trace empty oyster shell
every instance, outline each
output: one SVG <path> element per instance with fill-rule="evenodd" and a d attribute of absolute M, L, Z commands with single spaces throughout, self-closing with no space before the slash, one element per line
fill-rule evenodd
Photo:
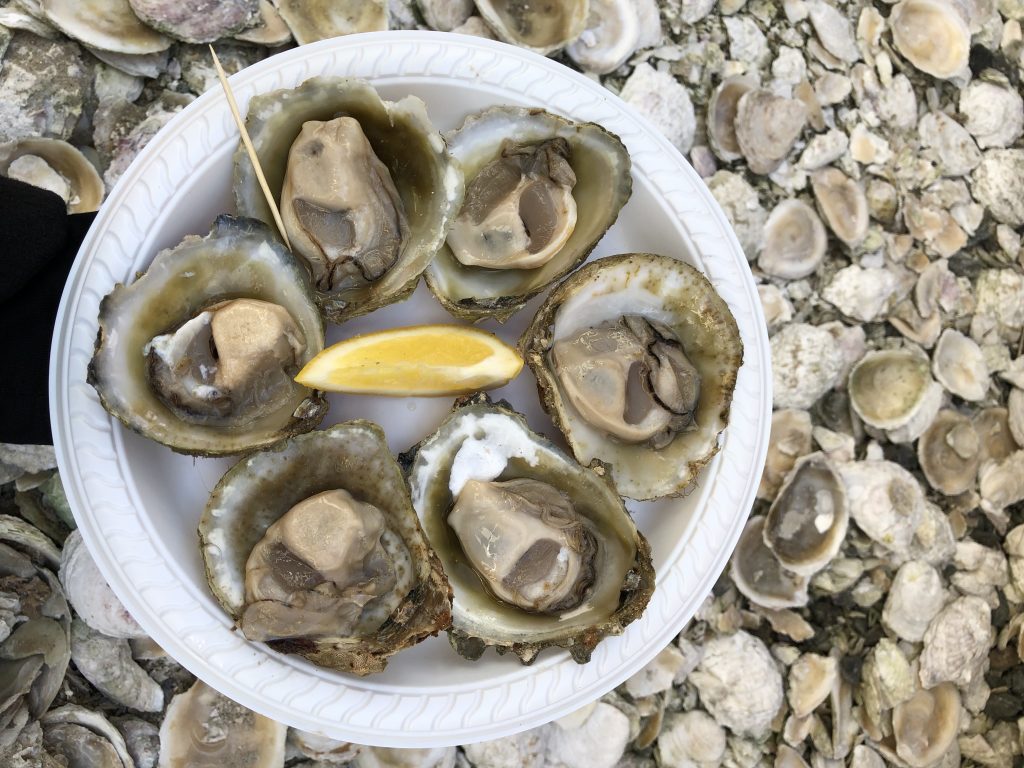
<path fill-rule="evenodd" d="M 44 138 L 27 138 L 14 142 L 0 145 L 0 175 L 17 179 L 54 192 L 67 202 L 69 214 L 97 211 L 105 194 L 103 183 L 96 169 L 79 150 L 64 141 Z"/>
<path fill-rule="evenodd" d="M 234 36 L 236 40 L 272 47 L 277 47 L 289 43 L 292 39 L 291 31 L 281 16 L 275 4 L 269 0 L 260 0 L 259 7 L 260 21 L 257 25 Z"/>
<path fill-rule="evenodd" d="M 588 661 L 595 646 L 606 636 L 617 634 L 642 614 L 654 589 L 654 574 L 648 542 L 639 533 L 608 480 L 590 469 L 580 466 L 546 439 L 528 429 L 523 417 L 501 403 L 491 405 L 483 395 L 458 403 L 449 418 L 406 459 L 413 504 L 455 590 L 449 641 L 460 655 L 475 660 L 491 645 L 501 653 L 511 651 L 526 665 L 545 647 L 566 647 L 578 664 Z"/>
<path fill-rule="evenodd" d="M 566 54 L 585 71 L 597 74 L 607 74 L 617 69 L 634 53 L 639 45 L 641 32 L 639 12 L 635 0 L 590 0 L 590 10 L 586 27 L 575 42 L 568 46 Z"/>
<path fill-rule="evenodd" d="M 383 670 L 390 656 L 447 627 L 451 621 L 449 585 L 410 505 L 402 474 L 389 451 L 382 429 L 368 421 L 353 421 L 291 439 L 276 449 L 251 455 L 227 472 L 215 488 L 199 524 L 199 536 L 209 584 L 215 597 L 250 639 L 267 640 L 272 649 L 297 654 L 323 666 L 362 675 Z"/>
<path fill-rule="evenodd" d="M 77 705 L 70 704 L 47 711 L 40 719 L 43 730 L 43 743 L 52 760 L 57 754 L 70 766 L 88 766 L 92 768 L 134 768 L 135 763 L 128 751 L 124 738 L 108 719 L 102 714 Z"/>
<path fill-rule="evenodd" d="M 980 401 L 986 396 L 990 382 L 989 371 L 980 347 L 974 340 L 953 329 L 946 329 L 942 334 L 933 353 L 932 367 L 935 378 L 950 392 L 968 401 Z"/>
<path fill-rule="evenodd" d="M 284 764 L 287 727 L 249 710 L 217 692 L 198 680 L 187 692 L 175 696 L 171 701 L 160 729 L 160 768 L 275 768 Z"/>
<path fill-rule="evenodd" d="M 42 0 L 40 6 L 45 18 L 68 36 L 93 48 L 125 54 L 149 54 L 165 50 L 170 47 L 172 41 L 142 23 L 132 10 L 128 0 Z"/>
<path fill-rule="evenodd" d="M 188 236 L 176 247 L 158 254 L 146 273 L 129 286 L 118 285 L 102 300 L 96 349 L 89 367 L 89 382 L 94 386 L 105 409 L 131 429 L 183 453 L 212 456 L 232 454 L 268 445 L 290 435 L 314 428 L 328 408 L 321 394 L 294 383 L 290 377 L 323 348 L 323 327 L 313 299 L 307 270 L 257 221 L 220 216 L 207 237 Z M 259 337 L 239 333 L 255 317 L 274 319 Z M 221 360 L 192 358 L 198 351 L 219 342 Z"/>
<path fill-rule="evenodd" d="M 80 531 L 75 530 L 65 540 L 60 557 L 59 577 L 64 588 L 68 599 L 78 616 L 94 629 L 109 637 L 122 639 L 147 637 L 145 633 L 120 602 L 104 579 L 84 543 Z"/>
<path fill-rule="evenodd" d="M 800 100 L 783 98 L 763 88 L 744 93 L 738 100 L 735 122 L 736 139 L 751 171 L 756 174 L 767 174 L 779 168 L 807 124 L 807 108 Z"/>
<path fill-rule="evenodd" d="M 860 417 L 868 424 L 879 429 L 894 429 L 902 427 L 912 420 L 926 402 L 928 390 L 936 385 L 930 376 L 928 356 L 918 350 L 910 348 L 869 352 L 851 371 L 848 384 L 851 405 Z"/>
<path fill-rule="evenodd" d="M 302 45 L 338 36 L 356 33 L 387 30 L 389 21 L 387 3 L 381 0 L 277 0 L 278 12 L 291 31 L 297 43 Z"/>
<path fill-rule="evenodd" d="M 779 491 L 767 514 L 763 532 L 765 544 L 772 550 L 783 567 L 799 575 L 810 576 L 825 567 L 837 553 L 845 538 L 849 516 L 843 483 L 829 461 L 821 454 L 813 454 L 799 460 Z"/>
<path fill-rule="evenodd" d="M 974 486 L 981 457 L 979 437 L 969 418 L 955 411 L 943 409 L 920 438 L 917 451 L 921 468 L 932 487 L 946 495 L 953 496 L 964 492 Z"/>
<path fill-rule="evenodd" d="M 808 601 L 808 578 L 784 569 L 775 554 L 764 542 L 764 517 L 756 516 L 750 518 L 742 534 L 732 557 L 730 575 L 740 592 L 757 605 L 774 609 L 805 606 Z"/>
<path fill-rule="evenodd" d="M 908 700 L 896 705 L 892 715 L 893 733 L 896 743 L 896 752 L 906 763 L 914 768 L 923 768 L 937 762 L 953 743 L 959 732 L 960 708 L 960 695 L 955 686 L 949 683 L 943 683 L 931 689 L 920 689 Z"/>
<path fill-rule="evenodd" d="M 718 450 L 718 435 L 726 426 L 743 345 L 729 308 L 704 276 L 691 266 L 671 257 L 648 254 L 627 254 L 600 259 L 583 267 L 551 293 L 519 341 L 524 357 L 537 378 L 543 405 L 565 436 L 581 464 L 597 459 L 610 465 L 611 476 L 622 496 L 647 500 L 681 493 Z M 588 355 L 601 359 L 601 366 L 587 366 Z"/>
<path fill-rule="evenodd" d="M 384 102 L 366 80 L 314 77 L 294 89 L 277 90 L 250 100 L 246 124 L 270 188 L 277 200 L 294 246 L 310 265 L 316 281 L 317 300 L 326 319 L 337 323 L 407 297 L 444 239 L 452 217 L 458 209 L 463 196 L 462 175 L 445 149 L 443 140 L 430 123 L 423 102 L 411 95 L 398 102 Z M 244 148 L 240 147 L 235 156 L 235 197 L 239 211 L 272 225 L 273 219 Z"/>
<path fill-rule="evenodd" d="M 812 187 L 818 207 L 835 235 L 848 246 L 852 247 L 857 245 L 865 238 L 869 224 L 869 213 L 866 195 L 860 183 L 850 178 L 837 168 L 824 168 L 812 174 L 811 179 Z"/>
<path fill-rule="evenodd" d="M 838 681 L 839 673 L 838 664 L 835 658 L 821 656 L 817 654 L 809 653 L 803 655 L 790 667 L 788 700 L 795 716 L 801 718 L 808 716 L 829 697 Z"/>
<path fill-rule="evenodd" d="M 542 4 L 523 0 L 478 0 L 476 4 L 481 16 L 503 41 L 524 47 L 541 54 L 547 54 L 562 48 L 577 39 L 585 28 L 589 13 L 589 0 L 550 0 Z"/>
<path fill-rule="evenodd" d="M 812 452 L 812 425 L 810 414 L 805 410 L 782 409 L 773 412 L 768 454 L 756 497 L 771 501 L 776 497 L 778 490 L 799 458 Z"/>
<path fill-rule="evenodd" d="M 575 123 L 539 109 L 495 107 L 469 117 L 459 129 L 447 136 L 450 152 L 462 167 L 466 180 L 465 201 L 453 223 L 447 242 L 427 269 L 426 282 L 443 306 L 456 317 L 474 321 L 491 316 L 503 322 L 536 294 L 580 264 L 614 222 L 631 193 L 630 159 L 619 139 L 594 123 Z"/>
<path fill-rule="evenodd" d="M 939 0 L 903 0 L 895 5 L 889 17 L 889 24 L 897 50 L 918 69 L 939 78 L 946 79 L 954 76 L 967 68 L 970 49 L 970 31 L 953 3 Z"/>
<path fill-rule="evenodd" d="M 757 264 L 766 274 L 786 279 L 799 279 L 814 273 L 824 258 L 827 245 L 827 235 L 821 220 L 810 206 L 797 199 L 789 199 L 781 202 L 773 209 L 765 225 L 762 245 Z"/>
<path fill-rule="evenodd" d="M 721 159 L 728 162 L 740 158 L 743 154 L 736 135 L 736 118 L 739 100 L 747 93 L 756 87 L 755 83 L 747 77 L 736 76 L 724 79 L 714 90 L 708 105 L 707 116 L 707 131 L 709 143 L 715 154 Z"/>

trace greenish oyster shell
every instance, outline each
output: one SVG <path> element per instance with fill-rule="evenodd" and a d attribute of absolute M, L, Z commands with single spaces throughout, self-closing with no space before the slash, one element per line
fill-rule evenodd
<path fill-rule="evenodd" d="M 415 509 L 451 583 L 454 595 L 450 643 L 459 655 L 475 661 L 491 646 L 500 654 L 511 652 L 527 665 L 546 647 L 565 647 L 579 664 L 588 662 L 595 647 L 605 636 L 621 634 L 625 627 L 642 615 L 654 591 L 655 577 L 650 548 L 600 467 L 582 467 L 547 439 L 529 429 L 523 416 L 502 402 L 493 405 L 483 393 L 457 401 L 452 413 L 434 434 L 400 458 L 406 469 Z M 479 459 L 489 471 L 471 474 L 472 479 L 501 481 L 523 478 L 543 481 L 568 494 L 578 512 L 593 523 L 598 542 L 595 581 L 584 605 L 553 615 L 528 612 L 494 597 L 468 561 L 456 535 L 446 520 L 455 502 L 450 487 L 453 467 L 462 451 L 482 449 Z M 502 467 L 495 463 L 516 445 L 526 448 L 508 458 Z M 462 454 L 470 465 L 474 460 Z"/>
<path fill-rule="evenodd" d="M 444 140 L 431 123 L 423 101 L 411 95 L 397 102 L 384 101 L 367 81 L 351 78 L 313 77 L 293 89 L 284 89 L 251 98 L 245 123 L 267 181 L 278 205 L 287 167 L 289 150 L 307 121 L 327 121 L 345 115 L 357 120 L 378 158 L 386 165 L 405 208 L 410 230 L 396 263 L 379 279 L 365 286 L 332 292 L 317 291 L 316 298 L 326 320 L 337 324 L 407 298 L 447 235 L 452 219 L 462 204 L 463 176 L 447 151 Z M 273 226 L 273 217 L 244 147 L 240 145 L 234 156 L 234 192 L 238 211 Z"/>
<path fill-rule="evenodd" d="M 273 639 L 266 644 L 278 652 L 298 654 L 320 666 L 361 675 L 383 671 L 390 656 L 448 627 L 451 620 L 451 590 L 438 557 L 431 548 L 410 503 L 407 486 L 379 425 L 363 420 L 355 420 L 293 438 L 275 448 L 249 456 L 230 469 L 215 487 L 199 524 L 199 538 L 209 587 L 230 617 L 239 621 L 245 606 L 245 570 L 247 558 L 269 527 L 299 502 L 327 490 L 343 489 L 359 500 L 376 506 L 383 514 L 388 528 L 402 539 L 412 558 L 415 583 L 374 636 Z"/>
<path fill-rule="evenodd" d="M 719 450 L 718 437 L 728 422 L 734 388 L 743 356 L 743 347 L 736 321 L 724 300 L 700 271 L 678 259 L 661 255 L 634 253 L 607 257 L 589 263 L 553 290 L 519 341 L 520 349 L 537 380 L 541 403 L 565 437 L 580 463 L 598 460 L 606 464 L 619 493 L 628 498 L 646 500 L 681 495 L 692 485 L 698 473 Z M 678 433 L 668 445 L 660 449 L 620 442 L 584 421 L 564 393 L 550 363 L 550 351 L 554 342 L 589 327 L 594 327 L 627 314 L 640 315 L 667 325 L 675 334 L 701 377 L 701 390 L 695 413 L 696 429 Z"/>
<path fill-rule="evenodd" d="M 488 24 L 504 42 L 521 46 L 543 55 L 551 53 L 562 48 L 577 39 L 586 27 L 590 11 L 590 0 L 555 0 L 542 3 L 532 3 L 521 0 L 477 0 L 476 4 L 479 11 Z"/>
<path fill-rule="evenodd" d="M 156 336 L 172 331 L 208 307 L 226 299 L 249 298 L 271 302 L 286 308 L 304 334 L 306 348 L 299 361 L 301 367 L 324 348 L 323 325 L 312 296 L 311 282 L 306 268 L 271 236 L 269 229 L 258 221 L 224 215 L 217 218 L 208 236 L 187 236 L 178 246 L 159 252 L 148 270 L 130 285 L 118 284 L 100 303 L 99 328 L 94 354 L 88 369 L 88 382 L 96 389 L 103 407 L 127 427 L 180 453 L 204 456 L 230 455 L 266 447 L 286 437 L 316 428 L 329 408 L 321 392 L 295 384 L 293 395 L 280 408 L 246 425 L 231 427 L 193 424 L 182 421 L 154 394 L 147 377 L 147 358 L 142 349 Z"/>
<path fill-rule="evenodd" d="M 520 309 L 534 296 L 581 264 L 615 221 L 632 192 L 631 162 L 627 151 L 619 138 L 595 123 L 577 123 L 536 108 L 494 107 L 468 117 L 460 128 L 446 136 L 452 156 L 460 163 L 468 186 L 484 167 L 499 157 L 505 141 L 530 145 L 558 137 L 565 139 L 571 147 L 570 164 L 577 178 L 572 194 L 577 206 L 577 225 L 562 249 L 546 264 L 532 269 L 494 269 L 461 264 L 447 245 L 442 247 L 426 272 L 427 284 L 440 303 L 455 317 L 473 322 L 492 317 L 503 322 Z"/>

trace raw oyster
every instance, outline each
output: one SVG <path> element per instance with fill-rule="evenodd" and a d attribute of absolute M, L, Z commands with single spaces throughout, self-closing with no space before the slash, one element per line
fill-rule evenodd
<path fill-rule="evenodd" d="M 589 0 L 549 0 L 543 3 L 538 3 L 527 0 L 477 0 L 477 8 L 484 19 L 503 41 L 524 47 L 541 54 L 547 54 L 562 48 L 577 39 L 585 28 L 589 14 Z"/>
<path fill-rule="evenodd" d="M 0 145 L 0 175 L 17 179 L 54 192 L 64 200 L 70 214 L 97 211 L 104 197 L 104 185 L 95 167 L 73 146 L 59 139 L 28 138 Z"/>
<path fill-rule="evenodd" d="M 521 416 L 502 403 L 492 405 L 483 395 L 459 402 L 450 417 L 406 459 L 413 504 L 453 586 L 454 597 L 450 643 L 460 655 L 475 660 L 491 645 L 501 653 L 511 651 L 525 664 L 531 663 L 544 647 L 567 647 L 576 661 L 584 664 L 601 638 L 618 633 L 643 613 L 655 585 L 649 545 L 635 526 L 608 480 L 591 469 L 581 467 L 546 439 L 530 430 Z"/>
<path fill-rule="evenodd" d="M 451 621 L 449 585 L 412 509 L 400 470 L 389 451 L 382 430 L 368 421 L 352 421 L 291 439 L 278 448 L 252 455 L 227 472 L 213 492 L 198 528 L 210 590 L 250 640 L 266 640 L 273 650 L 299 654 L 322 666 L 363 675 L 382 670 L 391 655 L 447 627 Z"/>
<path fill-rule="evenodd" d="M 463 192 L 462 176 L 428 118 L 424 103 L 411 95 L 398 102 L 383 101 L 369 83 L 357 79 L 314 77 L 297 86 L 252 98 L 245 122 L 268 182 L 279 205 L 292 247 L 309 263 L 316 284 L 317 300 L 326 319 L 337 323 L 407 297 L 446 236 L 451 219 L 461 204 Z M 235 152 L 235 198 L 239 211 L 272 225 L 272 217 L 244 147 Z"/>
<path fill-rule="evenodd" d="M 629 154 L 618 138 L 594 123 L 574 123 L 539 109 L 495 107 L 469 117 L 459 129 L 447 136 L 450 150 L 466 176 L 465 201 L 454 222 L 446 244 L 425 272 L 428 286 L 445 308 L 458 318 L 474 321 L 491 316 L 503 322 L 532 297 L 581 263 L 615 220 L 632 191 Z"/>
<path fill-rule="evenodd" d="M 266 446 L 288 436 L 314 428 L 328 408 L 322 395 L 292 382 L 292 376 L 323 348 L 323 331 L 305 268 L 270 236 L 269 229 L 257 221 L 220 216 L 207 237 L 188 236 L 177 247 L 159 253 L 146 273 L 129 286 L 119 285 L 101 301 L 97 347 L 89 367 L 89 381 L 96 389 L 105 408 L 131 429 L 183 453 L 208 456 L 227 455 Z M 260 334 L 242 333 L 259 321 Z"/>
<path fill-rule="evenodd" d="M 647 500 L 682 493 L 718 450 L 718 434 L 725 428 L 742 353 L 739 331 L 727 305 L 701 273 L 679 259 L 649 254 L 627 254 L 601 259 L 585 266 L 553 291 L 519 341 L 525 358 L 537 378 L 542 404 L 566 437 L 577 459 L 584 464 L 596 459 L 606 463 L 621 495 Z"/>

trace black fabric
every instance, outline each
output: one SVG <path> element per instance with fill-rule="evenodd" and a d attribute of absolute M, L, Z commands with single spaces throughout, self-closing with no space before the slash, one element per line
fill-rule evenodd
<path fill-rule="evenodd" d="M 0 176 L 0 320 L 6 364 L 0 367 L 0 443 L 48 444 L 52 442 L 48 409 L 48 368 L 50 344 L 59 302 L 68 273 L 95 214 L 67 215 L 65 204 L 56 194 Z"/>

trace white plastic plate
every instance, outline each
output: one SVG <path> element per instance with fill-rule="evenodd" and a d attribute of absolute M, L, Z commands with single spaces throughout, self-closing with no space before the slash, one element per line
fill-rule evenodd
<path fill-rule="evenodd" d="M 202 680 L 251 709 L 296 727 L 356 743 L 402 747 L 450 745 L 496 738 L 547 722 L 582 706 L 616 686 L 654 657 L 686 625 L 723 570 L 751 506 L 767 448 L 771 409 L 769 348 L 760 304 L 747 263 L 723 213 L 689 164 L 651 125 L 598 84 L 554 62 L 515 47 L 476 38 L 429 32 L 392 32 L 332 39 L 274 56 L 230 78 L 242 112 L 253 95 L 296 85 L 315 74 L 367 77 L 388 100 L 414 93 L 424 100 L 438 129 L 453 130 L 469 113 L 496 104 L 539 106 L 575 119 L 598 122 L 622 138 L 633 160 L 634 191 L 617 222 L 598 245 L 594 258 L 635 250 L 673 255 L 702 268 L 734 312 L 746 349 L 721 452 L 702 474 L 696 489 L 684 499 L 629 506 L 653 547 L 658 578 L 656 592 L 643 618 L 598 646 L 589 665 L 577 665 L 563 650 L 547 649 L 530 668 L 490 651 L 476 663 L 459 658 L 443 634 L 395 656 L 385 672 L 366 678 L 338 674 L 245 640 L 208 592 L 195 529 L 209 493 L 232 461 L 187 458 L 127 431 L 103 410 L 85 376 L 96 336 L 99 301 L 118 282 L 130 282 L 162 248 L 173 246 L 187 233 L 205 234 L 217 213 L 232 212 L 231 157 L 239 139 L 221 89 L 204 94 L 161 130 L 125 173 L 100 212 L 80 252 L 64 292 L 51 353 L 51 413 L 58 461 L 69 500 L 86 543 L 111 587 L 154 640 Z M 398 399 L 334 396 L 324 426 L 358 416 L 381 423 L 396 454 L 434 431 L 451 406 L 451 399 Z M 411 299 L 328 331 L 328 343 L 368 330 L 419 323 L 452 321 L 422 284 Z M 514 383 L 495 393 L 526 414 L 535 430 L 557 434 L 540 408 L 533 379 L 526 370 Z M 485 325 L 513 344 L 539 304 L 536 300 L 504 326 Z"/>

